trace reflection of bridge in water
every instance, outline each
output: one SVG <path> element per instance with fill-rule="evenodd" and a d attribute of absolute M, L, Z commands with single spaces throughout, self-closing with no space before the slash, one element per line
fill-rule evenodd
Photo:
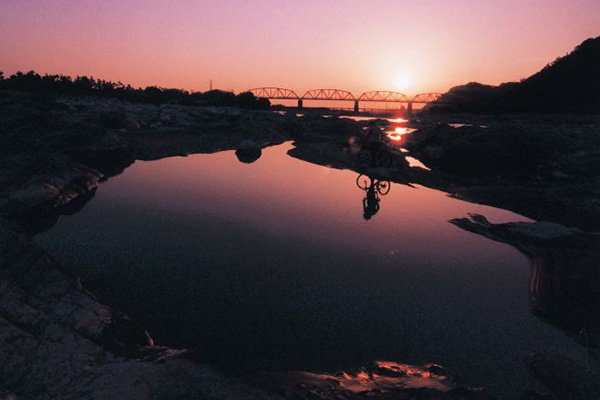
<path fill-rule="evenodd" d="M 354 102 L 354 111 L 359 112 L 359 102 L 396 103 L 407 104 L 407 111 L 411 113 L 413 104 L 427 104 L 439 100 L 442 94 L 438 93 L 422 93 L 411 97 L 402 93 L 390 91 L 373 91 L 362 93 L 359 97 L 355 97 L 351 92 L 337 89 L 316 89 L 307 91 L 303 96 L 299 96 L 295 91 L 288 89 L 276 87 L 261 87 L 248 90 L 257 97 L 273 100 L 297 100 L 298 104 L 298 108 L 303 108 L 305 100 L 331 101 L 350 101 Z"/>

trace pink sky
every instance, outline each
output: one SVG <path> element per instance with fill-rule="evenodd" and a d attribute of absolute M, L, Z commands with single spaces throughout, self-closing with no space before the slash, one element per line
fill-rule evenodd
<path fill-rule="evenodd" d="M 309 0 L 297 1 L 275 0 L 162 1 L 156 0 L 3 0 L 0 4 L 0 69 L 8 75 L 18 70 L 93 76 L 142 86 L 155 85 L 206 91 L 211 77 L 216 88 L 239 91 L 258 86 L 280 86 L 303 92 L 309 89 L 331 87 L 349 90 L 357 94 L 370 90 L 396 90 L 411 93 L 446 91 L 452 86 L 472 81 L 494 84 L 526 77 L 586 39 L 600 35 L 600 1 L 596 0 L 472 0 L 360 0 Z"/>

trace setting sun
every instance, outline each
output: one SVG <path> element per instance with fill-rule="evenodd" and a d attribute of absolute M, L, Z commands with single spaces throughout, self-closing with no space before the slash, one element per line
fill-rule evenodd
<path fill-rule="evenodd" d="M 407 90 L 410 86 L 410 80 L 408 76 L 404 75 L 399 75 L 394 79 L 393 83 L 394 89 L 398 90 L 403 91 Z"/>

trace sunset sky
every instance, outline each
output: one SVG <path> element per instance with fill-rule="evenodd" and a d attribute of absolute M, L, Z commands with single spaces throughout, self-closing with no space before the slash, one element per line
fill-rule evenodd
<path fill-rule="evenodd" d="M 453 86 L 471 81 L 495 84 L 528 76 L 589 37 L 600 36 L 600 0 L 436 0 L 304 0 L 300 1 L 272 0 L 182 0 L 174 1 L 152 0 L 0 0 L 0 70 L 9 75 L 17 70 L 92 76 L 141 86 L 154 85 L 206 91 L 211 77 L 216 88 L 239 91 L 258 86 L 281 86 L 303 92 L 309 89 L 333 87 L 359 93 L 370 90 L 398 90 L 409 94 L 445 91 Z"/>

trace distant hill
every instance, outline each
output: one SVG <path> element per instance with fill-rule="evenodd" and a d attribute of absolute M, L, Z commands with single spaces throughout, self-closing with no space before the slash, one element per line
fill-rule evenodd
<path fill-rule="evenodd" d="M 566 56 L 557 58 L 537 73 L 519 82 L 504 83 L 499 86 L 492 86 L 475 83 L 470 83 L 452 88 L 437 102 L 427 107 L 430 111 L 455 112 L 565 112 L 600 113 L 600 37 L 587 39 Z"/>

